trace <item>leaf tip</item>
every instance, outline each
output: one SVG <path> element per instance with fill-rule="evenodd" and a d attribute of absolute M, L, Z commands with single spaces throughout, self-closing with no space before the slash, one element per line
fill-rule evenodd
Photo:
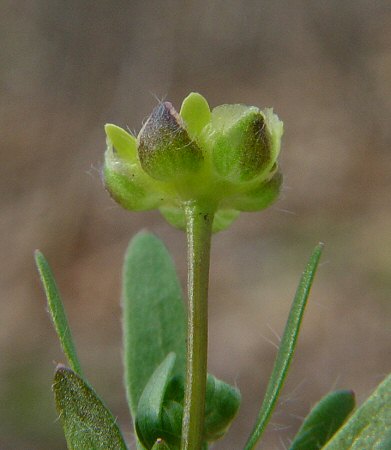
<path fill-rule="evenodd" d="M 35 249 L 33 255 L 34 253 L 34 259 L 37 265 L 43 260 L 45 260 L 45 258 L 42 252 L 38 249 Z"/>

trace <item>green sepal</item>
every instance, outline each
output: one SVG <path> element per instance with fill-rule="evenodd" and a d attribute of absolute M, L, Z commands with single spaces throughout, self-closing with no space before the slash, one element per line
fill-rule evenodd
<path fill-rule="evenodd" d="M 210 122 L 211 116 L 211 112 L 207 101 L 202 95 L 198 93 L 192 92 L 184 99 L 180 111 L 180 115 L 184 121 L 186 126 L 186 130 L 192 139 L 196 139 L 199 135 L 204 127 Z"/>
<path fill-rule="evenodd" d="M 137 410 L 135 424 L 138 439 L 147 450 L 151 449 L 155 444 L 158 439 L 162 439 L 168 444 L 170 448 L 179 448 L 180 444 L 180 429 L 179 436 L 170 429 L 168 431 L 163 425 L 163 403 L 167 387 L 171 378 L 175 362 L 175 353 L 170 353 L 158 367 L 154 372 L 146 385 L 144 390 L 140 398 Z"/>
<path fill-rule="evenodd" d="M 276 201 L 279 195 L 282 183 L 282 175 L 280 172 L 276 172 L 271 178 L 265 181 L 261 181 L 255 186 L 250 187 L 248 190 L 244 190 L 239 194 L 227 198 L 226 203 L 240 211 L 246 212 L 259 211 L 266 208 Z"/>
<path fill-rule="evenodd" d="M 55 373 L 53 388 L 57 410 L 63 427 L 67 444 L 69 450 L 126 450 L 127 448 L 124 441 L 115 419 L 111 413 L 99 398 L 91 387 L 80 377 L 70 369 L 63 366 L 58 366 Z"/>
<path fill-rule="evenodd" d="M 161 205 L 164 201 L 166 196 L 170 195 L 169 188 L 153 179 L 143 171 L 137 158 L 130 154 L 123 157 L 115 151 L 112 141 L 108 137 L 103 172 L 103 177 L 106 189 L 114 200 L 127 210 L 138 211 L 154 209 Z M 126 148 L 126 137 L 115 135 L 118 142 Z M 118 130 L 125 134 L 126 132 L 119 127 L 109 126 L 110 134 L 114 128 L 119 134 Z M 121 154 L 126 153 L 126 149 L 120 147 L 122 150 Z"/>
<path fill-rule="evenodd" d="M 193 141 L 187 132 L 181 118 L 170 102 L 163 102 L 155 108 L 141 130 L 138 136 L 138 154 L 141 165 L 145 171 L 153 178 L 160 181 L 173 182 L 184 180 L 187 185 L 188 179 L 196 176 L 203 163 L 203 154 L 197 143 Z"/>
<path fill-rule="evenodd" d="M 210 123 L 204 129 L 203 136 L 205 144 L 209 149 L 215 171 L 223 178 L 233 183 L 240 183 L 249 181 L 262 176 L 266 178 L 270 169 L 274 164 L 277 156 L 273 146 L 274 139 L 272 135 L 274 130 L 268 126 L 269 119 L 259 108 L 238 105 L 222 105 L 213 109 Z"/>
<path fill-rule="evenodd" d="M 273 108 L 266 108 L 262 110 L 265 120 L 266 126 L 269 131 L 271 147 L 270 148 L 271 155 L 271 159 L 275 164 L 280 152 L 281 148 L 281 139 L 284 132 L 284 128 L 283 123 L 275 113 L 274 114 Z"/>
<path fill-rule="evenodd" d="M 291 445 L 290 450 L 317 450 L 322 448 L 326 443 L 338 430 L 344 423 L 355 407 L 355 397 L 353 392 L 349 390 L 338 390 L 327 395 L 312 409 L 300 428 Z"/>
<path fill-rule="evenodd" d="M 186 315 L 181 288 L 172 259 L 164 245 L 158 238 L 149 233 L 141 232 L 132 239 L 126 253 L 123 272 L 123 291 L 122 295 L 124 320 L 123 326 L 125 373 L 125 382 L 130 410 L 134 419 L 140 397 L 149 379 L 168 353 L 172 352 L 176 353 L 176 360 L 172 375 L 183 374 L 185 370 L 186 340 L 186 328 L 185 321 Z"/>
<path fill-rule="evenodd" d="M 257 177 L 270 161 L 269 148 L 269 137 L 265 125 L 264 117 L 256 107 L 247 107 L 243 105 L 223 105 L 213 109 L 211 124 L 215 133 L 212 136 L 213 141 L 212 154 L 212 158 L 215 169 L 219 175 L 233 182 L 239 182 L 248 181 Z"/>
<path fill-rule="evenodd" d="M 226 229 L 237 219 L 241 212 L 233 209 L 220 209 L 215 213 L 212 228 L 212 232 L 215 233 L 222 231 Z M 159 208 L 159 210 L 163 216 L 169 223 L 175 227 L 184 231 L 186 230 L 186 219 L 185 214 L 183 209 L 179 207 L 169 207 L 163 206 Z"/>
<path fill-rule="evenodd" d="M 123 129 L 115 125 L 111 124 L 105 124 L 105 130 L 106 134 L 112 145 L 116 154 L 125 161 L 131 162 L 135 162 L 137 159 L 137 142 L 136 138 L 127 132 Z"/>
<path fill-rule="evenodd" d="M 105 186 L 111 197 L 124 208 L 133 211 L 142 211 L 154 209 L 160 206 L 164 201 L 164 190 L 160 187 L 159 189 L 154 185 L 153 180 L 149 179 L 137 172 L 137 170 L 131 170 L 135 167 L 125 167 L 120 170 L 115 165 L 107 164 L 107 158 L 103 171 Z"/>
<path fill-rule="evenodd" d="M 226 229 L 240 216 L 240 211 L 233 209 L 220 209 L 215 213 L 212 228 L 212 232 L 215 233 Z"/>
<path fill-rule="evenodd" d="M 352 415 L 349 419 L 339 430 L 323 448 L 322 450 L 361 450 L 365 449 L 378 450 L 389 450 L 391 446 L 391 375 L 388 375 L 384 381 L 380 384 L 371 395 Z"/>

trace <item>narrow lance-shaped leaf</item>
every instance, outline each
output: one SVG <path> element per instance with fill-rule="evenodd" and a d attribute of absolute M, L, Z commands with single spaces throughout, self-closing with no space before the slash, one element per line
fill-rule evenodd
<path fill-rule="evenodd" d="M 42 253 L 37 250 L 35 253 L 35 259 L 41 280 L 47 299 L 49 311 L 63 351 L 66 356 L 73 371 L 82 377 L 82 369 L 76 352 L 67 318 L 59 291 L 52 272 L 46 259 Z"/>
<path fill-rule="evenodd" d="M 249 450 L 253 449 L 262 435 L 266 426 L 270 419 L 281 391 L 294 353 L 305 308 L 314 277 L 319 261 L 323 247 L 323 243 L 319 243 L 316 247 L 301 278 L 289 315 L 280 346 L 262 405 L 254 427 L 246 444 L 244 450 Z"/>
<path fill-rule="evenodd" d="M 355 404 L 355 400 L 354 393 L 349 390 L 338 390 L 327 395 L 319 401 L 311 411 L 304 421 L 293 441 L 290 450 L 317 450 L 322 448 L 325 444 L 338 430 L 346 420 L 354 408 Z"/>
<path fill-rule="evenodd" d="M 126 450 L 127 448 L 114 418 L 110 412 L 98 397 L 91 387 L 86 384 L 83 379 L 71 370 L 63 366 L 58 366 L 55 375 L 53 387 L 57 409 L 62 423 L 67 443 L 68 449 L 73 450 Z"/>
<path fill-rule="evenodd" d="M 365 449 L 382 450 L 389 450 L 391 447 L 391 375 L 389 375 L 377 388 L 372 394 L 350 418 L 325 446 L 322 450 L 361 450 Z"/>
<path fill-rule="evenodd" d="M 138 402 L 145 386 L 155 370 L 168 354 L 173 351 L 176 355 L 176 361 L 173 370 L 173 375 L 185 373 L 185 310 L 180 286 L 171 257 L 166 249 L 159 239 L 152 235 L 144 232 L 137 235 L 133 238 L 126 254 L 123 275 L 124 342 L 125 380 L 129 405 L 134 419 L 136 413 Z"/>

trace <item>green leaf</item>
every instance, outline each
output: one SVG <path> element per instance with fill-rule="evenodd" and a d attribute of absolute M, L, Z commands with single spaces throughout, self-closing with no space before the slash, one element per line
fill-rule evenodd
<path fill-rule="evenodd" d="M 388 375 L 372 394 L 351 417 L 326 445 L 322 450 L 362 450 L 366 449 L 381 450 L 389 450 L 391 446 L 391 375 Z"/>
<path fill-rule="evenodd" d="M 121 450 L 127 448 L 124 441 L 115 419 L 107 408 L 97 396 L 93 389 L 86 384 L 83 379 L 71 370 L 63 366 L 58 366 L 55 374 L 53 388 L 57 408 L 63 427 L 67 443 L 68 449 L 73 450 Z"/>
<path fill-rule="evenodd" d="M 170 380 L 175 362 L 175 353 L 170 353 L 158 367 L 154 372 L 147 384 L 140 398 L 137 410 L 136 421 L 136 425 L 137 435 L 142 444 L 148 449 L 152 448 L 158 439 L 162 439 L 166 440 L 172 436 L 166 435 L 162 422 L 162 417 L 163 403 L 166 390 Z M 180 428 L 179 430 L 179 444 L 180 442 Z M 181 424 L 180 417 L 179 424 Z"/>
<path fill-rule="evenodd" d="M 178 375 L 170 378 L 170 361 L 168 357 L 154 373 L 148 383 L 140 399 L 137 414 L 137 433 L 141 441 L 146 448 L 150 448 L 152 443 L 159 437 L 164 439 L 171 449 L 179 449 L 181 442 L 181 436 L 184 396 L 184 377 Z M 205 436 L 205 441 L 214 441 L 222 437 L 227 431 L 239 408 L 241 397 L 238 389 L 218 379 L 212 375 L 208 374 L 206 391 L 205 422 L 204 430 Z"/>
<path fill-rule="evenodd" d="M 238 389 L 224 382 L 209 374 L 208 374 L 206 394 L 205 421 L 205 439 L 208 441 L 214 441 L 224 436 L 237 413 L 240 405 L 241 397 L 240 393 Z"/>
<path fill-rule="evenodd" d="M 145 386 L 155 370 L 168 354 L 173 351 L 176 355 L 176 360 L 172 375 L 184 374 L 186 347 L 185 310 L 180 285 L 176 275 L 174 265 L 168 252 L 160 240 L 151 234 L 145 233 L 138 233 L 131 242 L 126 254 L 123 275 L 124 342 L 125 380 L 129 405 L 133 418 L 135 417 L 138 403 Z"/>
<path fill-rule="evenodd" d="M 73 371 L 82 377 L 82 369 L 76 352 L 67 318 L 58 288 L 55 281 L 53 274 L 47 261 L 42 253 L 38 249 L 35 253 L 35 260 L 47 299 L 48 306 L 62 349 L 68 360 L 69 364 Z"/>
<path fill-rule="evenodd" d="M 283 386 L 293 356 L 297 341 L 300 327 L 310 290 L 323 248 L 323 244 L 319 243 L 316 247 L 301 278 L 289 315 L 280 346 L 269 382 L 267 386 L 266 393 L 260 411 L 253 429 L 244 449 L 249 450 L 253 449 L 262 435 L 266 426 L 270 419 Z"/>
<path fill-rule="evenodd" d="M 334 435 L 346 420 L 354 408 L 355 404 L 354 392 L 347 390 L 340 390 L 331 393 L 322 398 L 318 404 L 314 407 L 304 421 L 301 427 L 293 441 L 290 450 L 316 450 L 321 449 L 326 442 Z"/>
<path fill-rule="evenodd" d="M 156 442 L 152 448 L 152 450 L 170 450 L 170 448 L 163 440 L 159 438 Z"/>

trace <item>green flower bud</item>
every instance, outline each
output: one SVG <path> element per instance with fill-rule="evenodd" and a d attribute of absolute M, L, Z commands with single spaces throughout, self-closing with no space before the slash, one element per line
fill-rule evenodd
<path fill-rule="evenodd" d="M 257 211 L 265 208 L 277 199 L 282 182 L 277 163 L 283 129 L 282 123 L 271 109 L 262 110 L 244 105 L 221 105 L 211 111 L 205 98 L 197 93 L 191 93 L 183 100 L 179 115 L 169 101 L 159 104 L 153 111 L 136 138 L 115 125 L 106 125 L 107 147 L 105 156 L 104 175 L 105 184 L 112 197 L 125 208 L 132 210 L 142 210 L 158 208 L 167 220 L 176 227 L 185 229 L 184 206 L 190 202 L 197 202 L 205 206 L 209 213 L 214 213 L 213 231 L 218 231 L 228 227 L 241 211 Z"/>
<path fill-rule="evenodd" d="M 158 180 L 167 181 L 172 181 L 196 174 L 201 166 L 203 161 L 202 151 L 195 142 L 191 139 L 184 126 L 183 121 L 170 102 L 164 102 L 156 107 L 141 130 L 138 139 L 138 152 L 141 164 L 144 170 L 152 177 Z"/>

